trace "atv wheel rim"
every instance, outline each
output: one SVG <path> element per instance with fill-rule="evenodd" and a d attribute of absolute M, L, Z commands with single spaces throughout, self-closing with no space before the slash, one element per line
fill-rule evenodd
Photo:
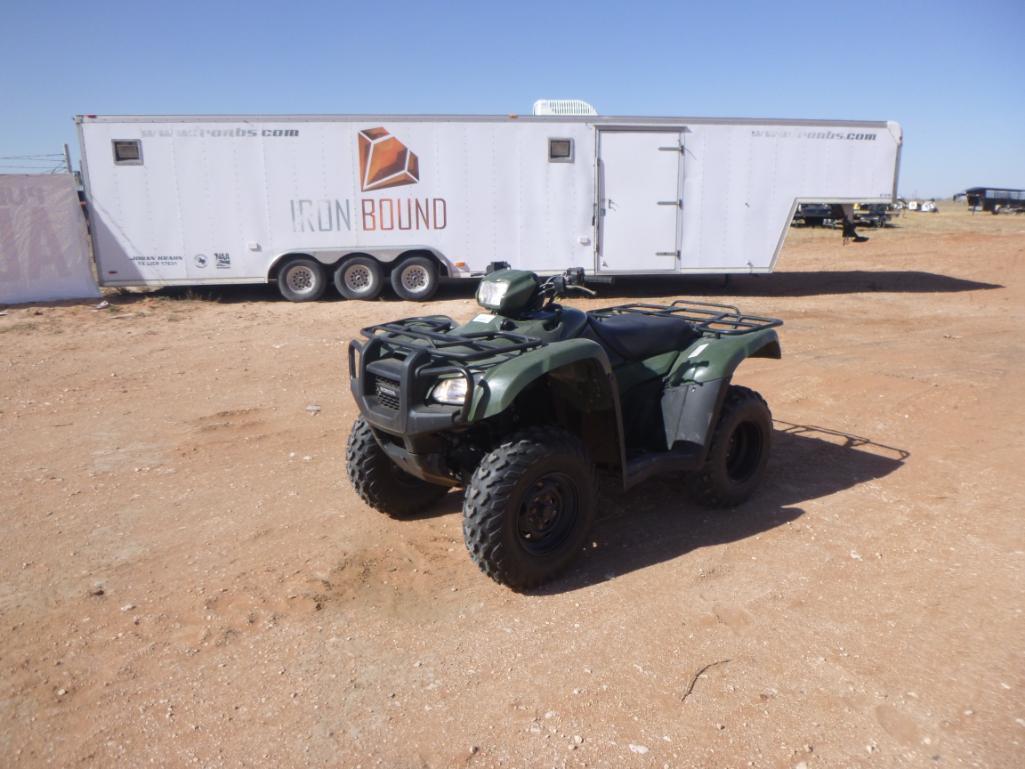
<path fill-rule="evenodd" d="M 430 281 L 430 277 L 427 269 L 419 264 L 407 266 L 401 269 L 400 278 L 401 283 L 404 289 L 413 294 L 423 293 L 429 287 Z"/>
<path fill-rule="evenodd" d="M 347 289 L 354 293 L 367 293 L 373 288 L 373 276 L 370 269 L 364 265 L 360 264 L 355 264 L 344 269 L 343 276 L 343 280 Z"/>
<path fill-rule="evenodd" d="M 520 543 L 527 552 L 533 555 L 546 555 L 557 549 L 564 543 L 578 516 L 577 490 L 569 476 L 563 473 L 551 473 L 538 478 L 524 496 L 517 516 L 517 530 Z"/>
<path fill-rule="evenodd" d="M 317 277 L 313 269 L 306 265 L 296 265 L 289 268 L 286 277 L 286 283 L 290 290 L 296 294 L 303 295 L 312 293 L 315 290 L 317 282 Z"/>
<path fill-rule="evenodd" d="M 752 422 L 742 422 L 734 430 L 729 439 L 726 456 L 726 472 L 730 479 L 739 482 L 744 482 L 753 476 L 759 465 L 763 449 L 764 440 L 760 429 Z"/>

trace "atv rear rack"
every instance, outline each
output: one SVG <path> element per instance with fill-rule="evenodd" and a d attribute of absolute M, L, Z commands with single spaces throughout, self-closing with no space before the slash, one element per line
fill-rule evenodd
<path fill-rule="evenodd" d="M 661 305 L 642 303 L 635 303 L 610 307 L 593 311 L 589 314 L 607 316 L 623 314 L 634 314 L 677 317 L 686 320 L 701 332 L 721 336 L 734 336 L 780 326 L 784 321 L 777 319 L 743 314 L 737 306 L 684 300 L 678 300 L 669 305 Z"/>

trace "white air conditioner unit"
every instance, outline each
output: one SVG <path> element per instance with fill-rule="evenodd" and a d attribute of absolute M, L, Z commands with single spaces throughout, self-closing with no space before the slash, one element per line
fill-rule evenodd
<path fill-rule="evenodd" d="M 538 99 L 533 106 L 532 114 L 538 116 L 594 116 L 598 114 L 593 106 L 583 100 L 571 99 Z"/>

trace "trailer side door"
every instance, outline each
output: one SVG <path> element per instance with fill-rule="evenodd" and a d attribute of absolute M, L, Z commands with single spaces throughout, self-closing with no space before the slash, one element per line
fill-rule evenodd
<path fill-rule="evenodd" d="M 644 273 L 677 271 L 680 259 L 682 192 L 683 174 L 682 129 L 675 128 L 667 130 L 600 130 L 598 143 L 599 167 L 597 236 L 598 242 L 598 271 L 606 273 Z"/>

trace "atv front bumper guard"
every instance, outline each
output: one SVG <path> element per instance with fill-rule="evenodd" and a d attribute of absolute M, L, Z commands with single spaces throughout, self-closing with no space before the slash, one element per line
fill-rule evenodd
<path fill-rule="evenodd" d="M 367 327 L 360 331 L 367 341 L 351 340 L 348 349 L 348 361 L 350 388 L 362 413 L 371 426 L 398 436 L 410 436 L 443 431 L 468 422 L 478 385 L 471 364 L 498 360 L 546 345 L 541 339 L 520 334 L 498 331 L 488 331 L 459 334 L 451 332 L 455 322 L 445 316 L 424 316 Z M 430 392 L 439 380 L 451 376 L 462 377 L 466 383 L 466 395 L 462 406 L 428 402 Z"/>

